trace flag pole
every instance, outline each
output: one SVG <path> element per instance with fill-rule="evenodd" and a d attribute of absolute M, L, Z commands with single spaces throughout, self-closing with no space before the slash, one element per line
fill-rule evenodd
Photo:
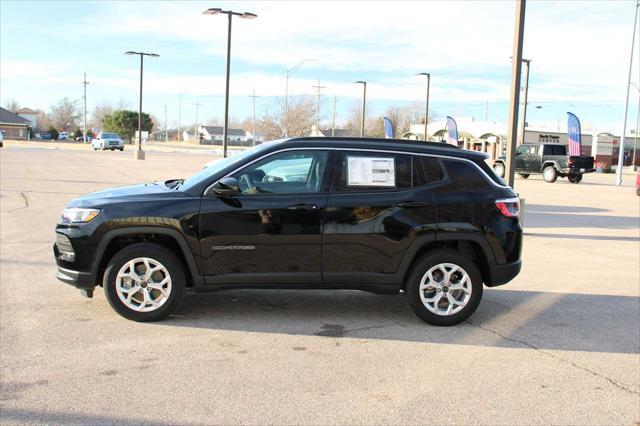
<path fill-rule="evenodd" d="M 625 133 L 626 135 L 627 120 L 629 97 L 634 50 L 636 29 L 638 17 L 638 9 L 640 5 L 640 0 L 636 0 L 636 9 L 634 15 L 634 21 L 632 41 L 627 86 L 626 98 L 624 112 L 623 125 L 618 156 L 618 164 L 616 174 L 616 185 L 621 187 L 622 182 L 624 155 Z"/>

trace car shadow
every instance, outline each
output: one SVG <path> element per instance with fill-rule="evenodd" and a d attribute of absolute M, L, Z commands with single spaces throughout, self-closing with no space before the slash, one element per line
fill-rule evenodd
<path fill-rule="evenodd" d="M 345 337 L 365 339 L 503 347 L 598 352 L 635 353 L 640 352 L 640 335 L 636 332 L 640 326 L 640 301 L 639 297 L 485 289 L 483 300 L 478 309 L 468 321 L 452 327 L 436 327 L 425 324 L 413 314 L 402 295 L 386 296 L 354 291 L 251 290 L 247 289 L 187 295 L 182 305 L 172 317 L 156 326 L 190 327 L 220 330 L 314 336 L 337 338 Z"/>
<path fill-rule="evenodd" d="M 537 204 L 529 204 L 528 202 L 525 206 L 525 213 L 531 212 L 540 213 L 602 213 L 612 211 L 607 209 L 591 207 L 575 206 L 553 205 Z"/>
<path fill-rule="evenodd" d="M 525 238 L 527 236 L 545 238 L 580 240 L 612 241 L 640 242 L 640 237 L 613 236 L 603 235 L 588 235 L 566 234 L 540 233 L 533 233 L 524 231 Z"/>
<path fill-rule="evenodd" d="M 526 228 L 592 228 L 615 229 L 635 229 L 640 228 L 640 218 L 636 217 L 603 215 L 575 214 L 566 213 L 558 214 L 543 212 L 538 212 L 534 210 L 529 210 L 525 206 L 525 218 L 524 222 Z"/>

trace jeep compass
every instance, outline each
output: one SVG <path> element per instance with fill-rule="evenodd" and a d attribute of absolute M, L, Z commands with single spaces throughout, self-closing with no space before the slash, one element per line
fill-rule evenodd
<path fill-rule="evenodd" d="M 519 217 L 519 201 L 512 189 L 486 165 L 486 155 L 443 144 L 356 138 L 297 138 L 264 143 L 212 164 L 191 177 L 102 190 L 70 201 L 56 227 L 56 241 L 53 248 L 58 268 L 57 278 L 78 288 L 90 298 L 96 286 L 102 286 L 109 304 L 123 317 L 140 322 L 164 319 L 176 309 L 186 291 L 199 292 L 234 288 L 357 289 L 383 294 L 404 293 L 412 310 L 423 320 L 433 325 L 452 325 L 465 320 L 479 307 L 484 287 L 506 284 L 519 273 L 521 266 L 522 229 Z"/>

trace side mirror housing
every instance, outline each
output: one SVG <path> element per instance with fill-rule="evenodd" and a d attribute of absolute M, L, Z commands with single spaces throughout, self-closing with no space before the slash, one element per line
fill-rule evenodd
<path fill-rule="evenodd" d="M 232 177 L 226 177 L 221 179 L 212 186 L 211 192 L 217 196 L 224 197 L 231 197 L 239 194 L 240 192 L 239 184 L 237 179 Z"/>

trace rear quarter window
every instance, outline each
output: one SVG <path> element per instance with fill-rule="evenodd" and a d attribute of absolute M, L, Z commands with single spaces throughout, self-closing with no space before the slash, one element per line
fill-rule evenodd
<path fill-rule="evenodd" d="M 472 191 L 481 190 L 489 188 L 489 183 L 483 174 L 471 163 L 464 161 L 448 160 L 444 160 L 444 164 L 450 181 L 449 189 L 452 191 Z"/>

